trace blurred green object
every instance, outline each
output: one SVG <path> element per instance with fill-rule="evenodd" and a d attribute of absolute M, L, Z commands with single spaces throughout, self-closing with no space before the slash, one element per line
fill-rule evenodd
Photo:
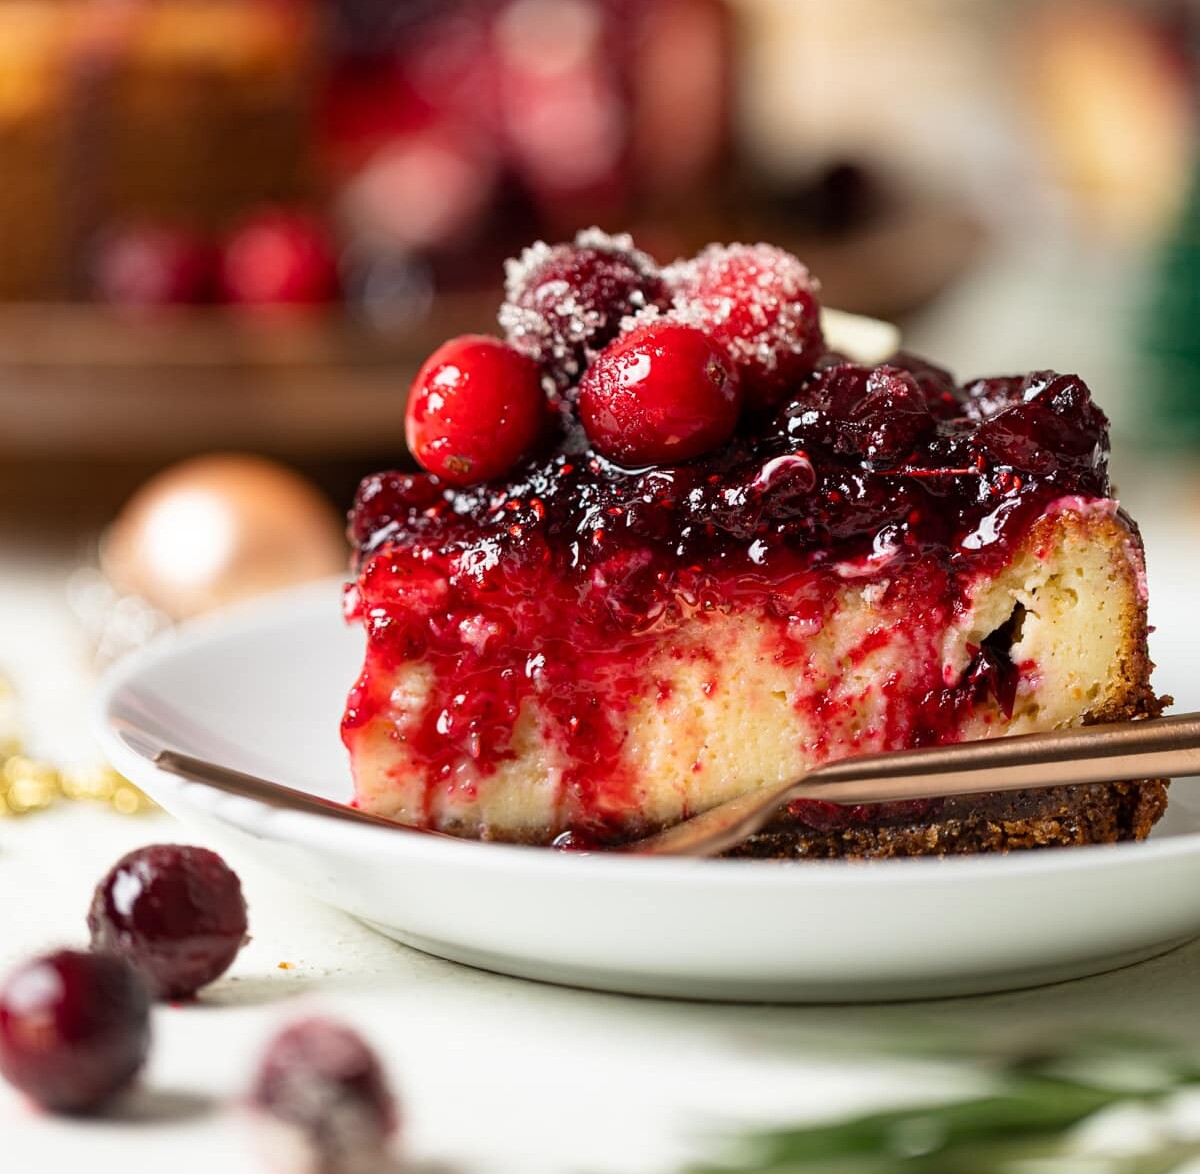
<path fill-rule="evenodd" d="M 1153 278 L 1139 340 L 1146 380 L 1147 414 L 1142 425 L 1149 438 L 1159 444 L 1200 448 L 1200 163 L 1194 171 L 1182 214 L 1162 247 Z"/>
<path fill-rule="evenodd" d="M 991 1088 L 972 1098 L 943 1104 L 927 1104 L 864 1114 L 830 1122 L 751 1129 L 730 1138 L 715 1162 L 689 1165 L 681 1174 L 790 1174 L 807 1170 L 836 1174 L 1035 1174 L 1168 1174 L 1200 1158 L 1200 1132 L 1183 1128 L 1171 1109 L 1181 1094 L 1193 1093 L 1200 1082 L 1200 1062 L 1187 1051 L 1151 1040 L 1086 1038 L 982 1057 L 984 1068 L 972 1067 L 971 1076 L 990 1075 Z M 1083 1143 L 1078 1130 L 1103 1112 L 1136 1108 L 1157 1118 L 1141 1117 L 1141 1146 L 1131 1147 L 1129 1133 L 1114 1146 Z"/>

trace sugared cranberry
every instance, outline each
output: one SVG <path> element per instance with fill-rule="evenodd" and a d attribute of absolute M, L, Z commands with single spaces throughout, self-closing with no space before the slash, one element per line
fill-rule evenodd
<path fill-rule="evenodd" d="M 154 307 L 199 303 L 210 299 L 213 293 L 216 264 L 215 250 L 202 238 L 183 229 L 160 225 L 133 225 L 112 230 L 99 240 L 93 255 L 92 280 L 96 295 L 110 305 L 126 307 Z"/>
<path fill-rule="evenodd" d="M 140 976 L 122 959 L 111 955 L 64 950 L 29 961 L 10 975 L 0 990 L 0 1071 L 12 1084 L 42 1106 L 58 1112 L 79 1113 L 98 1108 L 129 1085 L 144 1063 L 150 1040 L 150 996 Z"/>
<path fill-rule="evenodd" d="M 121 859 L 97 886 L 87 920 L 94 948 L 123 956 L 141 972 L 154 995 L 160 999 L 187 998 L 225 972 L 246 940 L 247 911 L 238 877 L 218 855 L 204 848 L 167 844 L 136 849 Z"/>
<path fill-rule="evenodd" d="M 406 427 L 408 446 L 419 464 L 448 484 L 458 486 L 489 480 L 508 472 L 535 443 L 546 423 L 548 410 L 535 361 L 496 338 L 469 334 L 444 343 L 424 364 L 412 385 L 407 406 Z"/>
<path fill-rule="evenodd" d="M 252 1090 L 251 1105 L 276 1125 L 287 1130 L 306 1155 L 301 1167 L 328 1174 L 379 1169 L 397 1124 L 395 1104 L 377 1056 L 356 1032 L 338 1023 L 316 1018 L 298 1022 L 278 1035 L 268 1047 Z"/>
<path fill-rule="evenodd" d="M 336 254 L 329 232 L 318 219 L 300 212 L 271 211 L 261 213 L 242 224 L 226 241 L 221 262 L 221 285 L 228 300 L 245 305 L 310 305 L 329 301 L 336 296 L 338 284 Z"/>
<path fill-rule="evenodd" d="M 736 429 L 742 398 L 738 375 L 724 350 L 705 333 L 693 327 L 665 320 L 635 329 L 615 341 L 598 356 L 580 383 L 579 410 L 586 431 L 595 448 L 606 457 L 626 465 L 672 464 L 690 460 L 726 442 Z"/>
<path fill-rule="evenodd" d="M 593 356 L 619 333 L 622 318 L 664 301 L 664 286 L 651 257 L 635 249 L 628 235 L 611 236 L 595 228 L 578 234 L 574 244 L 548 245 L 540 241 L 506 264 L 506 299 L 500 311 L 499 322 L 511 344 L 540 363 L 560 388 L 576 381 Z"/>
<path fill-rule="evenodd" d="M 682 319 L 706 331 L 727 350 L 738 369 L 749 407 L 759 409 L 781 402 L 815 367 L 824 347 L 816 292 L 818 287 L 805 266 L 792 255 L 772 245 L 711 245 L 694 259 L 671 266 L 664 274 L 672 290 L 674 308 Z"/>

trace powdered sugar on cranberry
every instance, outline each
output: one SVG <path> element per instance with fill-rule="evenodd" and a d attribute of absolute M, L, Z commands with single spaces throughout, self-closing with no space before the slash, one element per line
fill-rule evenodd
<path fill-rule="evenodd" d="M 525 249 L 519 257 L 505 262 L 505 300 L 497 318 L 510 343 L 542 365 L 551 381 L 561 389 L 575 382 L 597 352 L 620 332 L 622 319 L 655 304 L 665 303 L 664 286 L 653 258 L 636 248 L 629 234 L 610 235 L 595 227 L 577 233 L 573 244 L 550 245 L 540 241 Z"/>
<path fill-rule="evenodd" d="M 799 259 L 777 247 L 763 244 L 710 245 L 693 259 L 678 262 L 664 270 L 663 277 L 672 293 L 674 316 L 711 334 L 728 352 L 741 372 L 744 389 L 751 404 L 763 408 L 779 402 L 814 368 L 824 349 L 817 298 L 819 285 Z"/>

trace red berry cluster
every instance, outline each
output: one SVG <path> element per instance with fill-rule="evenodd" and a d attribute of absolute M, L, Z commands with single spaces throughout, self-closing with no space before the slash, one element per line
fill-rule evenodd
<path fill-rule="evenodd" d="M 163 844 L 134 850 L 117 862 L 96 887 L 88 919 L 92 950 L 63 949 L 28 960 L 0 983 L 0 1074 L 39 1106 L 66 1115 L 100 1111 L 132 1085 L 151 1050 L 151 1001 L 186 998 L 224 973 L 247 939 L 247 911 L 238 877 L 217 854 L 199 847 Z M 299 1168 L 338 1171 L 382 1169 L 399 1115 L 380 1060 L 361 1037 L 342 1024 L 314 1017 L 286 1028 L 270 1043 L 261 1061 L 250 1100 L 275 1150 L 285 1132 Z"/>
<path fill-rule="evenodd" d="M 249 216 L 219 241 L 179 226 L 147 223 L 129 225 L 109 231 L 99 239 L 91 259 L 91 281 L 98 298 L 111 305 L 130 308 L 149 308 L 222 302 L 246 306 L 315 305 L 332 300 L 338 292 L 337 254 L 331 237 L 323 222 L 303 212 L 272 208 Z"/>
<path fill-rule="evenodd" d="M 225 972 L 246 940 L 247 914 L 239 879 L 217 854 L 202 848 L 166 844 L 139 849 L 123 857 L 97 885 L 88 918 L 92 951 L 62 950 L 34 959 L 12 973 L 0 989 L 0 1073 L 41 1105 L 56 1111 L 78 1113 L 98 1108 L 128 1086 L 144 1063 L 150 1044 L 150 1001 L 187 997 Z"/>
<path fill-rule="evenodd" d="M 506 341 L 471 335 L 445 343 L 422 367 L 409 393 L 407 441 L 418 462 L 447 485 L 464 486 L 504 475 L 536 445 L 552 415 L 546 398 L 573 406 L 595 451 L 625 466 L 680 464 L 721 446 L 734 434 L 743 407 L 758 411 L 774 406 L 813 371 L 824 348 L 814 279 L 796 258 L 770 245 L 710 246 L 696 257 L 661 270 L 625 236 L 611 236 L 591 228 L 569 244 L 535 244 L 506 266 L 506 299 L 498 316 Z"/>

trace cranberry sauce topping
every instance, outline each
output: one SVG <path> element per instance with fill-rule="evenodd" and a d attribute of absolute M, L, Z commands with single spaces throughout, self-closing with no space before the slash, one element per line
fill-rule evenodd
<path fill-rule="evenodd" d="M 404 735 L 434 787 L 456 785 L 459 763 L 484 776 L 508 757 L 522 702 L 533 697 L 563 752 L 568 809 L 588 814 L 560 829 L 595 835 L 619 824 L 639 786 L 615 767 L 623 739 L 620 698 L 653 696 L 658 683 L 642 679 L 643 655 L 680 621 L 712 612 L 753 609 L 780 629 L 779 663 L 791 663 L 785 635 L 822 616 L 850 564 L 886 570 L 894 584 L 920 559 L 921 571 L 907 582 L 914 625 L 944 623 L 969 582 L 980 572 L 999 567 L 1050 502 L 1064 496 L 1107 497 L 1107 421 L 1080 378 L 1046 372 L 957 386 L 947 373 L 910 355 L 872 369 L 828 357 L 772 415 L 749 416 L 723 448 L 684 465 L 636 469 L 620 467 L 592 450 L 582 429 L 565 417 L 557 438 L 504 482 L 450 491 L 428 476 L 389 472 L 365 480 L 351 516 L 350 536 L 358 551 L 358 584 L 348 592 L 347 613 L 364 624 L 372 640 L 367 669 L 352 695 L 345 720 L 347 736 L 386 706 L 390 686 L 372 676 L 418 658 L 433 671 L 432 695 L 420 725 Z M 1003 650 L 988 647 L 966 675 L 940 695 L 896 700 L 908 707 L 896 744 L 952 738 L 965 709 L 987 694 L 1009 709 L 1015 682 Z"/>

